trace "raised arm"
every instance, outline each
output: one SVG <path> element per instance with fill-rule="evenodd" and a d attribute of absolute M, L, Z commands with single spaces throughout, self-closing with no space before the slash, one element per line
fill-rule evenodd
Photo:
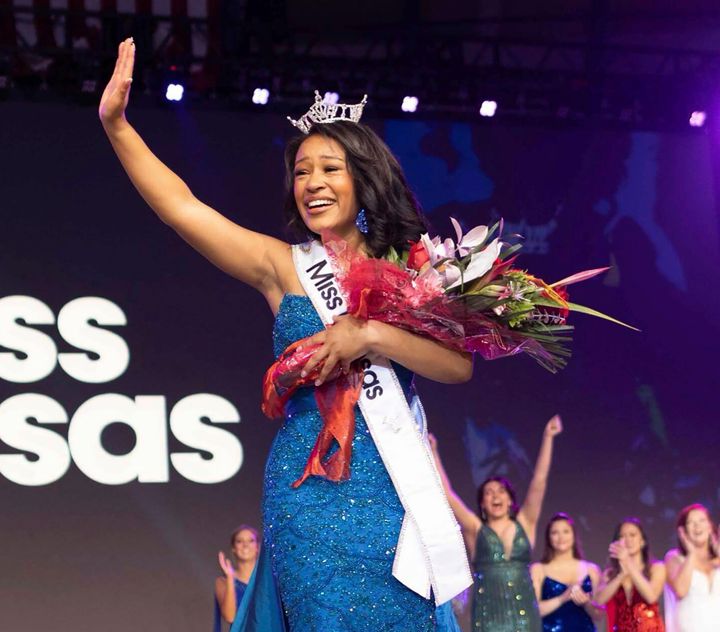
<path fill-rule="evenodd" d="M 433 457 L 443 485 L 449 503 L 457 521 L 462 529 L 463 535 L 469 550 L 471 559 L 473 556 L 474 542 L 482 523 L 479 517 L 469 508 L 463 502 L 453 489 L 443 465 L 438 449 L 436 439 L 433 434 L 429 434 L 429 441 Z"/>
<path fill-rule="evenodd" d="M 562 422 L 559 415 L 555 415 L 546 424 L 532 479 L 524 502 L 518 514 L 518 520 L 522 525 L 532 545 L 534 544 L 537 525 L 539 519 L 546 490 L 552 458 L 554 437 L 562 432 Z"/>
<path fill-rule="evenodd" d="M 135 50 L 132 38 L 120 43 L 117 62 L 111 79 L 104 91 L 99 108 L 99 115 L 105 131 L 122 165 L 136 189 L 163 222 L 170 226 L 195 249 L 221 269 L 263 292 L 270 302 L 274 300 L 273 293 L 279 294 L 285 259 L 291 265 L 288 245 L 281 241 L 240 227 L 197 199 L 185 183 L 151 152 L 140 136 L 127 121 L 125 114 L 131 87 Z"/>
<path fill-rule="evenodd" d="M 236 594 L 234 584 L 234 570 L 231 561 L 227 559 L 223 553 L 219 551 L 218 558 L 219 564 L 224 573 L 224 577 L 217 577 L 215 584 L 215 594 L 223 619 L 229 623 L 233 623 L 237 610 L 237 605 Z"/>

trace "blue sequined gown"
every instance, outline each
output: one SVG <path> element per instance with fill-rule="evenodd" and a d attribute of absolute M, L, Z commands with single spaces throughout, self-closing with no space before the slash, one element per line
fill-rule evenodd
<path fill-rule="evenodd" d="M 434 604 L 411 591 L 392 577 L 392 564 L 404 511 L 360 412 L 356 407 L 356 428 L 353 442 L 350 480 L 338 483 L 312 477 L 295 490 L 290 485 L 301 475 L 322 423 L 311 387 L 299 391 L 288 404 L 286 417 L 273 443 L 266 466 L 263 508 L 264 544 L 280 594 L 289 630 L 293 632 L 334 631 L 372 632 L 385 631 L 419 632 L 434 630 Z M 321 330 L 322 324 L 308 297 L 286 294 L 279 308 L 273 333 L 274 350 L 276 357 L 292 342 Z M 410 390 L 412 375 L 401 367 L 395 367 L 401 382 Z"/>
<path fill-rule="evenodd" d="M 478 532 L 474 563 L 475 578 L 472 614 L 473 630 L 487 632 L 541 632 L 542 626 L 529 569 L 531 558 L 531 547 L 526 534 L 520 523 L 516 521 L 516 531 L 509 559 L 505 556 L 503 544 L 498 535 L 490 528 L 484 525 Z"/>
<path fill-rule="evenodd" d="M 583 608 L 570 601 L 568 601 L 551 613 L 542 618 L 543 632 L 595 632 L 596 628 L 591 618 Z M 546 600 L 562 595 L 569 586 L 546 576 L 542 584 L 541 599 Z M 588 594 L 592 592 L 592 583 L 589 574 L 581 584 L 581 588 Z"/>

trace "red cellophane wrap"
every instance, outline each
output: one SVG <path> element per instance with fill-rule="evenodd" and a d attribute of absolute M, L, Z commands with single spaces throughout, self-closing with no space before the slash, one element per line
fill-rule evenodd
<path fill-rule="evenodd" d="M 315 388 L 314 392 L 319 411 L 323 420 L 323 425 L 301 477 L 293 483 L 293 487 L 298 487 L 311 475 L 323 476 L 333 481 L 347 480 L 350 475 L 350 464 L 355 424 L 354 417 L 354 407 L 359 398 L 361 386 L 360 368 L 354 365 L 348 374 L 342 373 L 338 368 L 334 369 L 322 385 Z M 286 403 L 299 387 L 313 384 L 322 369 L 322 362 L 303 378 L 301 372 L 306 363 L 321 345 L 317 344 L 305 345 L 307 338 L 298 341 L 289 346 L 267 371 L 264 378 L 262 411 L 271 419 L 282 417 Z M 326 457 L 334 442 L 338 443 L 338 450 L 330 456 Z"/>
<path fill-rule="evenodd" d="M 445 293 L 439 283 L 431 277 L 415 276 L 387 260 L 369 258 L 351 249 L 345 241 L 331 235 L 323 235 L 326 248 L 332 260 L 338 283 L 346 299 L 348 314 L 358 318 L 378 320 L 433 339 L 455 349 L 476 353 L 488 360 L 525 353 L 542 360 L 550 357 L 540 343 L 500 325 L 478 311 L 470 308 L 473 297 Z M 497 275 L 511 265 L 514 260 L 509 260 L 495 269 Z"/>

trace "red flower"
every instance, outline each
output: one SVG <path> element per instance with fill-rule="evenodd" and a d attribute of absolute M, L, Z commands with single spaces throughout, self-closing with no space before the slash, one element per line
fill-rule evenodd
<path fill-rule="evenodd" d="M 407 264 L 408 268 L 419 271 L 425 263 L 427 263 L 430 259 L 428 252 L 420 241 L 413 243 L 410 249 Z"/>

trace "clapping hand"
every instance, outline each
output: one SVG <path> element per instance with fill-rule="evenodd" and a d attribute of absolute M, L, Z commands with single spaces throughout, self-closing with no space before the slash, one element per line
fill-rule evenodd
<path fill-rule="evenodd" d="M 221 550 L 218 554 L 218 561 L 221 568 L 226 577 L 230 578 L 234 578 L 235 572 L 233 565 L 231 560 L 226 557 Z"/>
<path fill-rule="evenodd" d="M 618 540 L 611 543 L 609 547 L 609 554 L 611 558 L 617 559 L 621 570 L 624 575 L 629 573 L 632 562 L 626 546 L 623 540 Z"/>
<path fill-rule="evenodd" d="M 582 607 L 590 601 L 590 597 L 588 593 L 584 591 L 580 585 L 576 584 L 571 587 L 570 592 L 570 598 L 575 605 Z"/>

